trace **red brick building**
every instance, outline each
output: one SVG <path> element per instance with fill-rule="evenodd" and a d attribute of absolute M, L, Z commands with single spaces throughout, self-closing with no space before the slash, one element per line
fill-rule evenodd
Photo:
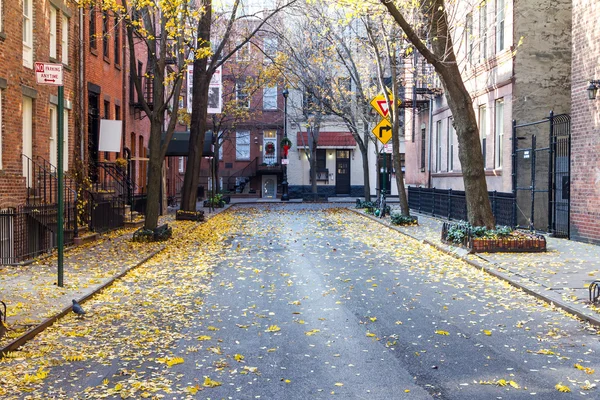
<path fill-rule="evenodd" d="M 596 243 L 600 243 L 600 210 L 598 206 L 600 202 L 600 95 L 593 100 L 589 100 L 587 89 L 591 81 L 600 80 L 600 40 L 600 26 L 598 22 L 600 15 L 600 3 L 593 0 L 573 0 L 572 55 L 572 82 L 571 99 L 572 103 L 571 120 L 571 185 L 570 198 L 571 222 L 570 227 L 572 239 Z"/>
<path fill-rule="evenodd" d="M 37 85 L 34 67 L 35 62 L 62 64 L 64 80 L 64 167 L 67 171 L 73 167 L 75 159 L 80 156 L 79 90 L 79 75 L 81 71 L 78 60 L 79 10 L 73 2 L 60 0 L 35 1 L 31 0 L 15 1 L 3 0 L 0 9 L 0 112 L 0 264 L 19 261 L 28 255 L 35 254 L 52 241 L 51 224 L 31 214 L 31 208 L 40 204 L 52 207 L 56 200 L 56 179 L 53 175 L 57 164 L 57 152 L 58 90 L 56 86 Z"/>

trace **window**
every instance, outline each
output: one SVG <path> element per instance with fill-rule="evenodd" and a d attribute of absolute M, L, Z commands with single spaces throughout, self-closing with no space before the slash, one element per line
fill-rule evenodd
<path fill-rule="evenodd" d="M 69 18 L 63 14 L 61 24 L 62 24 L 61 31 L 61 46 L 62 58 L 61 60 L 64 65 L 69 65 L 69 25 L 70 27 Z"/>
<path fill-rule="evenodd" d="M 425 170 L 426 156 L 426 128 L 422 126 L 421 131 L 421 152 L 420 167 L 422 172 L 426 171 Z"/>
<path fill-rule="evenodd" d="M 466 17 L 465 30 L 465 40 L 467 56 L 467 60 L 470 65 L 473 61 L 473 17 L 472 13 L 468 13 Z"/>
<path fill-rule="evenodd" d="M 4 0 L 0 0 L 0 32 L 3 32 L 3 4 Z M 1 170 L 1 165 L 0 168 Z"/>
<path fill-rule="evenodd" d="M 23 0 L 23 65 L 29 68 L 33 68 L 33 11 L 32 4 L 33 0 Z"/>
<path fill-rule="evenodd" d="M 31 187 L 32 184 L 33 168 L 32 164 L 27 159 L 32 159 L 33 155 L 33 99 L 23 95 L 22 100 L 22 154 L 26 157 L 22 157 L 23 163 L 23 176 L 28 177 L 27 186 Z"/>
<path fill-rule="evenodd" d="M 120 111 L 120 107 L 119 105 L 115 105 L 115 120 L 121 120 Z"/>
<path fill-rule="evenodd" d="M 90 49 L 97 49 L 97 39 L 96 35 L 97 33 L 96 18 L 97 20 L 96 13 L 96 8 L 95 6 L 91 6 L 89 14 L 89 31 L 90 45 Z"/>
<path fill-rule="evenodd" d="M 265 56 L 264 58 L 265 62 L 269 63 L 273 61 L 273 60 L 276 56 L 278 44 L 277 38 L 265 38 L 263 43 L 264 47 L 263 51 L 264 51 Z"/>
<path fill-rule="evenodd" d="M 250 160 L 250 131 L 236 131 L 236 160 Z"/>
<path fill-rule="evenodd" d="M 49 161 L 53 168 L 53 169 L 57 167 L 57 133 L 58 129 L 57 112 L 57 107 L 54 105 L 49 105 L 49 122 L 50 126 L 49 149 Z"/>
<path fill-rule="evenodd" d="M 49 22 L 50 26 L 49 33 L 49 57 L 53 59 L 57 59 L 57 9 L 53 7 L 50 7 Z"/>
<path fill-rule="evenodd" d="M 65 109 L 63 111 L 63 171 L 68 171 L 69 159 L 69 110 Z"/>
<path fill-rule="evenodd" d="M 495 168 L 502 168 L 503 160 L 503 136 L 504 122 L 503 124 L 504 116 L 504 99 L 498 99 L 495 103 Z"/>
<path fill-rule="evenodd" d="M 263 90 L 263 109 L 266 110 L 277 110 L 277 86 L 272 86 L 274 87 L 265 87 Z"/>
<path fill-rule="evenodd" d="M 236 83 L 236 98 L 238 102 L 239 107 L 243 107 L 248 108 L 250 107 L 250 97 L 248 93 L 246 88 L 245 81 L 240 81 Z"/>
<path fill-rule="evenodd" d="M 486 60 L 487 54 L 487 4 L 485 0 L 480 3 L 479 12 L 479 28 L 480 50 L 480 61 Z"/>
<path fill-rule="evenodd" d="M 486 107 L 487 106 L 483 105 L 479 107 L 479 128 L 480 134 L 483 159 L 484 169 L 486 166 L 486 151 L 487 129 L 487 122 L 486 124 L 487 112 Z"/>
<path fill-rule="evenodd" d="M 121 42 L 120 33 L 121 28 L 119 24 L 118 17 L 115 17 L 114 24 L 114 63 L 118 65 L 119 63 L 120 65 L 120 61 L 121 49 L 122 51 L 120 40 Z"/>
<path fill-rule="evenodd" d="M 110 119 L 110 102 L 106 100 L 104 102 L 104 119 Z"/>
<path fill-rule="evenodd" d="M 103 11 L 102 14 L 103 23 L 102 26 L 102 35 L 103 49 L 103 53 L 104 57 L 108 58 L 109 56 L 109 34 L 108 36 L 109 28 L 109 18 L 108 11 Z"/>
<path fill-rule="evenodd" d="M 326 149 L 317 149 L 316 154 L 316 164 L 317 172 L 322 171 L 326 169 Z"/>
<path fill-rule="evenodd" d="M 453 171 L 454 169 L 453 160 L 454 162 L 454 137 L 456 133 L 455 130 L 453 123 L 453 119 L 452 118 L 448 118 L 448 150 L 447 148 L 448 156 L 448 171 Z"/>
<path fill-rule="evenodd" d="M 179 174 L 184 173 L 184 157 L 178 157 L 178 172 L 181 173 Z"/>
<path fill-rule="evenodd" d="M 218 139 L 217 138 L 219 145 L 218 158 L 219 160 L 223 160 L 223 151 L 224 145 L 223 132 L 219 132 Z"/>
<path fill-rule="evenodd" d="M 504 42 L 504 34 L 505 14 L 504 12 L 505 4 L 504 0 L 496 0 L 496 52 L 501 52 L 504 48 L 505 43 Z"/>
<path fill-rule="evenodd" d="M 237 61 L 250 61 L 250 42 L 246 42 L 243 46 L 239 48 L 236 55 L 237 59 Z"/>
<path fill-rule="evenodd" d="M 441 137 L 442 131 L 442 121 L 440 120 L 436 122 L 436 171 L 439 172 L 441 171 L 441 165 L 442 145 L 442 141 Z"/>

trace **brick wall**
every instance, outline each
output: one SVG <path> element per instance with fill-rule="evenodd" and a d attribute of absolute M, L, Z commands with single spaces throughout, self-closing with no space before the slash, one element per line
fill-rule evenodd
<path fill-rule="evenodd" d="M 21 1 L 3 1 L 3 30 L 0 34 L 0 87 L 2 93 L 2 167 L 0 171 L 0 208 L 16 206 L 25 202 L 26 191 L 21 156 L 23 149 L 22 131 L 23 127 L 22 105 L 24 96 L 33 97 L 33 158 L 40 157 L 48 160 L 50 152 L 49 139 L 50 134 L 49 115 L 50 104 L 57 102 L 57 87 L 51 86 L 37 85 L 34 70 L 23 66 L 23 10 Z M 63 15 L 69 16 L 69 57 L 68 64 L 64 69 L 64 93 L 66 102 L 71 108 L 68 120 L 64 122 L 69 134 L 68 147 L 64 153 L 69 155 L 69 163 L 72 165 L 74 155 L 77 151 L 77 129 L 76 120 L 78 84 L 77 76 L 79 72 L 77 61 L 78 45 L 78 9 L 73 3 L 60 0 L 33 1 L 33 61 L 60 63 L 62 51 L 61 39 L 62 35 L 62 27 L 61 20 Z M 49 58 L 49 11 L 51 6 L 57 9 L 57 60 Z"/>
<path fill-rule="evenodd" d="M 600 15 L 600 3 L 595 0 L 573 0 L 572 83 L 571 97 L 572 105 L 571 115 L 572 119 L 571 202 L 571 239 L 589 242 L 600 243 L 600 161 L 598 157 L 600 153 L 600 99 L 590 101 L 587 97 L 586 89 L 591 79 L 600 80 L 600 26 L 598 22 Z"/>

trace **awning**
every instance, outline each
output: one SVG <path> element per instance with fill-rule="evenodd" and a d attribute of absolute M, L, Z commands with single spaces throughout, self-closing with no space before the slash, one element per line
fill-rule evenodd
<path fill-rule="evenodd" d="M 350 132 L 320 132 L 317 144 L 317 148 L 352 148 L 356 147 L 356 141 Z M 308 145 L 308 132 L 297 132 L 297 146 L 300 148 Z"/>
<path fill-rule="evenodd" d="M 175 132 L 168 146 L 166 156 L 189 156 L 189 143 L 190 131 L 184 132 Z M 207 131 L 206 130 L 202 156 L 205 157 L 214 157 L 213 136 L 212 131 Z M 164 141 L 165 134 L 161 140 Z"/>

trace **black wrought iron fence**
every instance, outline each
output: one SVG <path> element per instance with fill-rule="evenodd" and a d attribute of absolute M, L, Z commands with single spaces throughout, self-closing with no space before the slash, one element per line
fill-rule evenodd
<path fill-rule="evenodd" d="M 39 204 L 35 205 L 23 205 L 19 207 L 0 209 L 0 264 L 16 264 L 36 257 L 42 254 L 50 252 L 56 247 L 57 243 L 56 235 L 58 226 L 57 222 L 58 208 L 57 204 Z M 73 243 L 76 229 L 75 208 L 75 203 L 69 202 L 64 204 L 64 244 L 69 245 Z"/>
<path fill-rule="evenodd" d="M 449 189 L 424 188 L 416 187 L 408 187 L 408 202 L 411 209 L 421 213 L 451 220 L 467 220 L 467 209 L 466 205 L 465 192 Z M 488 192 L 493 213 L 495 217 L 497 225 L 504 225 L 514 227 L 516 224 L 516 201 L 514 195 L 510 193 L 492 191 Z"/>

